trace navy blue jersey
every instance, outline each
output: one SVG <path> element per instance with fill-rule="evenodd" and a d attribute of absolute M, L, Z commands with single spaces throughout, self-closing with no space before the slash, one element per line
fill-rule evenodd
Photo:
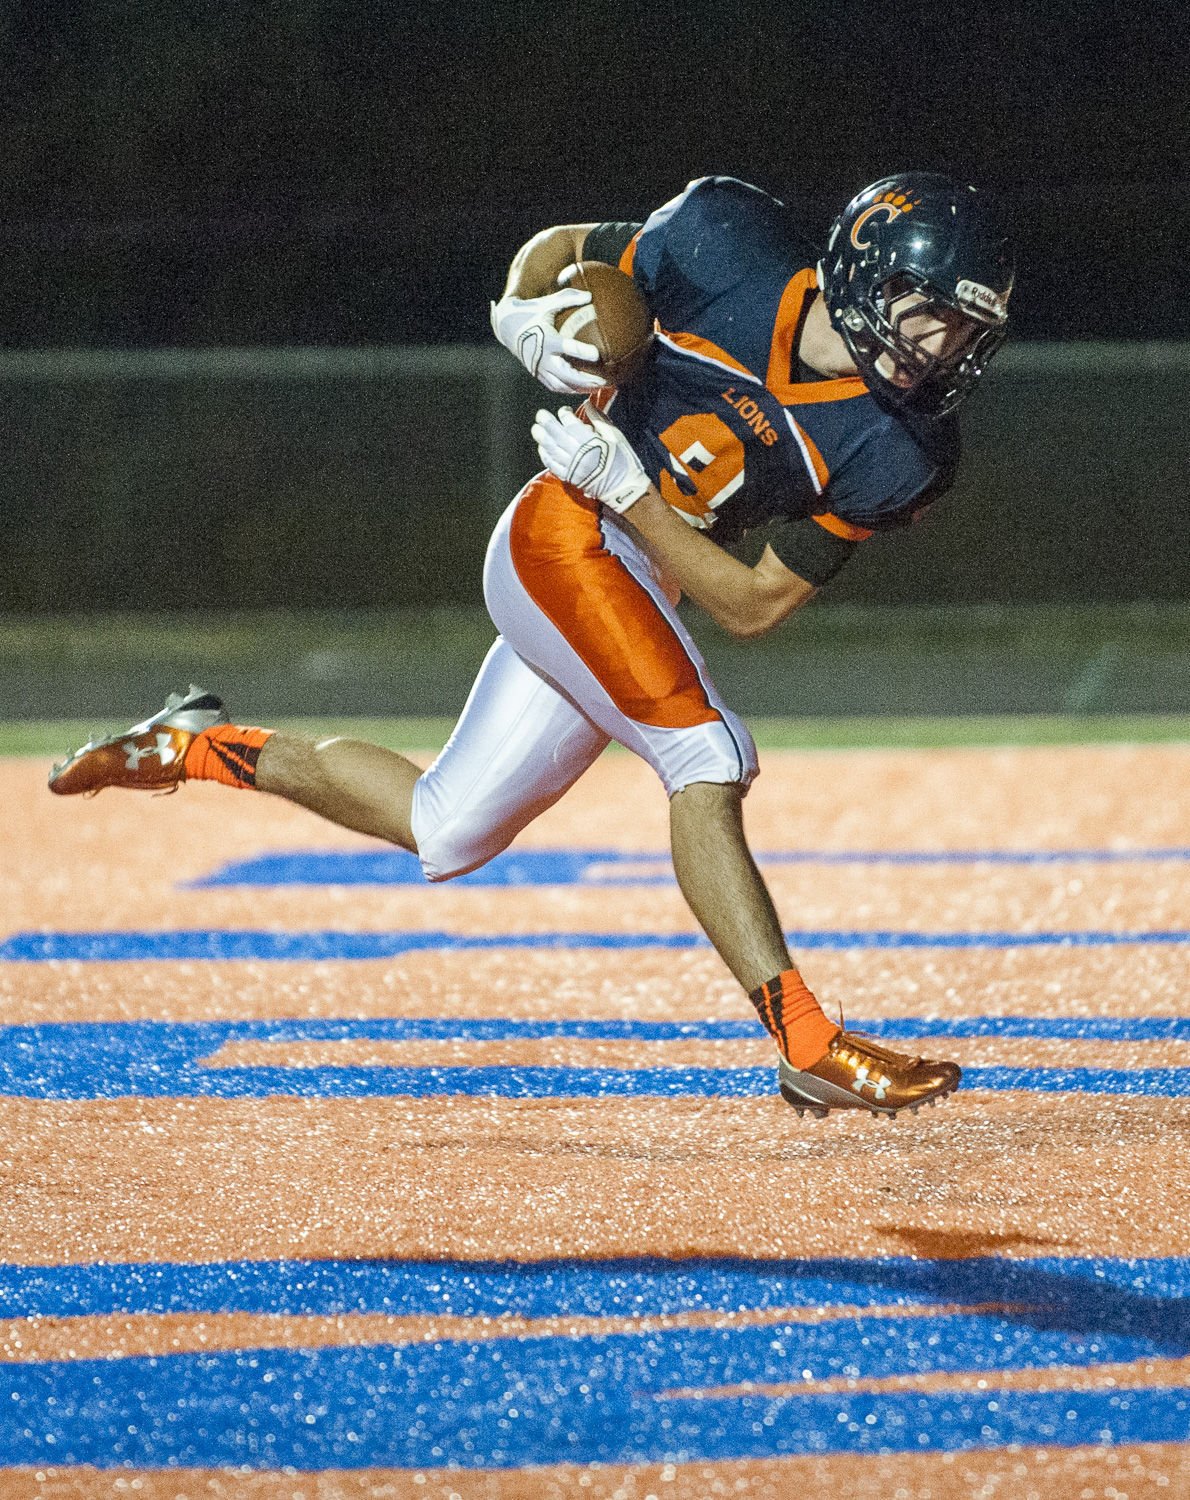
<path fill-rule="evenodd" d="M 648 301 L 658 329 L 649 363 L 639 378 L 613 396 L 606 409 L 631 442 L 666 501 L 727 546 L 755 527 L 812 519 L 836 537 L 852 541 L 904 524 L 950 484 L 959 452 L 954 420 L 924 424 L 879 402 L 860 377 L 823 378 L 798 363 L 797 350 L 802 322 L 817 292 L 816 251 L 800 237 L 779 201 L 732 177 L 701 178 L 650 217 L 628 242 L 618 262 L 633 275 Z"/>

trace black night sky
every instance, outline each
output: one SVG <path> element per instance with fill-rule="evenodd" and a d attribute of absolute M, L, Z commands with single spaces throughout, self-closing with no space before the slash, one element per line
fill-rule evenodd
<path fill-rule="evenodd" d="M 912 4 L 546 4 L 408 6 L 392 0 L 303 0 L 233 4 L 132 0 L 41 0 L 0 10 L 4 56 L 0 327 L 7 345 L 383 343 L 483 338 L 488 301 L 514 248 L 535 228 L 572 220 L 642 217 L 701 173 L 728 172 L 754 181 L 793 205 L 816 241 L 847 198 L 870 180 L 905 167 L 943 170 L 997 190 L 1007 202 L 1018 240 L 1018 337 L 1186 337 L 1185 249 L 1190 218 L 1186 10 L 1183 5 L 1097 6 L 1040 3 L 958 7 Z"/>

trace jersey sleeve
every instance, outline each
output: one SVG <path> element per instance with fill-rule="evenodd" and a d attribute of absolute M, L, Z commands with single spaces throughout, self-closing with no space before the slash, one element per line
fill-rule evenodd
<path fill-rule="evenodd" d="M 754 297 L 771 287 L 779 294 L 790 274 L 789 236 L 782 204 L 761 190 L 732 177 L 708 177 L 695 180 L 680 194 L 651 215 L 639 233 L 633 259 L 633 274 L 663 327 L 686 329 L 696 324 L 709 308 L 745 291 Z"/>
<path fill-rule="evenodd" d="M 856 549 L 856 545 L 832 536 L 807 518 L 792 520 L 775 520 L 749 529 L 737 537 L 722 543 L 728 552 L 751 568 L 757 566 L 768 545 L 772 547 L 779 560 L 799 577 L 817 588 L 826 583 L 840 571 Z"/>
<path fill-rule="evenodd" d="M 816 587 L 821 587 L 840 572 L 855 551 L 859 542 L 844 538 L 817 524 L 812 517 L 774 525 L 765 538 L 781 562 L 799 577 Z"/>
<path fill-rule="evenodd" d="M 825 509 L 814 517 L 819 526 L 837 536 L 854 541 L 864 540 L 873 533 L 901 528 L 915 522 L 927 508 L 951 486 L 959 457 L 957 426 L 933 431 L 925 445 L 891 417 L 886 424 L 873 427 L 839 472 L 833 475 L 824 497 Z"/>
<path fill-rule="evenodd" d="M 582 257 L 622 268 L 623 257 L 643 226 L 640 222 L 611 221 L 600 224 L 587 233 Z"/>

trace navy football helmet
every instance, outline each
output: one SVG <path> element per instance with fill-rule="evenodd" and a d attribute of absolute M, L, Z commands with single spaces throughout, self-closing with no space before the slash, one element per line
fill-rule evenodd
<path fill-rule="evenodd" d="M 817 274 L 831 320 L 863 377 L 891 402 L 931 418 L 953 410 L 971 390 L 1007 334 L 1007 306 L 1014 275 L 1012 251 L 998 213 L 985 196 L 940 174 L 908 172 L 884 179 L 859 192 L 835 222 Z M 939 317 L 961 336 L 948 335 L 946 355 L 930 355 L 901 328 L 905 321 L 925 313 Z M 896 382 L 877 366 L 883 355 L 890 355 L 900 378 Z"/>

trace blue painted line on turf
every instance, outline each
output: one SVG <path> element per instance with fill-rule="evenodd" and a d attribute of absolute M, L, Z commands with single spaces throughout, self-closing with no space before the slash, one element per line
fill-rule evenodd
<path fill-rule="evenodd" d="M 268 854 L 226 864 L 208 875 L 189 884 L 189 888 L 232 886 L 422 886 L 426 883 L 417 857 L 404 850 L 347 851 L 315 850 Z M 674 884 L 668 853 L 626 851 L 619 849 L 557 850 L 521 850 L 499 855 L 482 868 L 456 878 L 451 884 L 488 887 L 563 886 L 623 887 Z M 906 866 L 1170 863 L 1190 861 L 1190 847 L 1133 849 L 899 851 L 778 851 L 757 854 L 758 863 L 766 867 L 797 865 L 848 866 Z"/>
<path fill-rule="evenodd" d="M 0 1264 L 0 1317 L 57 1317 L 187 1313 L 233 1313 L 325 1316 L 374 1313 L 396 1316 L 449 1315 L 461 1317 L 656 1316 L 692 1310 L 762 1311 L 786 1307 L 917 1307 L 923 1304 L 1014 1304 L 1017 1319 L 1084 1333 L 1103 1331 L 1150 1341 L 1164 1356 L 1190 1355 L 1190 1257 L 1069 1257 L 936 1259 L 894 1256 L 775 1260 L 718 1257 L 671 1260 L 658 1257 L 527 1261 L 245 1260 L 203 1263 L 131 1263 L 43 1265 Z"/>
<path fill-rule="evenodd" d="M 57 1022 L 0 1028 L 0 1056 L 14 1046 L 47 1053 L 62 1047 L 131 1046 L 168 1049 L 178 1037 L 195 1056 L 234 1041 L 294 1042 L 451 1040 L 479 1042 L 564 1039 L 657 1042 L 754 1040 L 768 1035 L 752 1014 L 737 1018 L 661 1021 L 626 1018 L 547 1018 L 445 1016 L 344 1018 L 340 1017 L 285 1017 L 238 1021 L 182 1022 L 167 1021 Z M 973 1037 L 1107 1041 L 1190 1041 L 1190 1016 L 1115 1017 L 1111 1016 L 1057 1017 L 979 1015 L 951 1017 L 848 1017 L 849 1027 L 880 1038 Z"/>
<path fill-rule="evenodd" d="M 686 1387 L 724 1351 L 697 1352 L 670 1334 L 656 1337 L 643 1359 L 607 1340 L 577 1339 L 535 1349 L 495 1341 L 463 1346 L 277 1351 L 7 1367 L 0 1416 L 0 1447 L 13 1465 L 322 1469 L 397 1468 L 510 1468 L 554 1464 L 709 1462 L 810 1453 L 950 1452 L 1011 1445 L 1077 1446 L 1186 1441 L 1190 1436 L 1190 1390 L 940 1392 L 664 1400 L 644 1380 L 650 1373 Z M 766 1331 L 767 1344 L 783 1347 L 784 1329 Z"/>
<path fill-rule="evenodd" d="M 5 1367 L 6 1400 L 0 1406 L 0 1445 L 10 1463 L 141 1467 L 382 1468 L 519 1468 L 527 1465 L 714 1461 L 812 1453 L 950 1452 L 1014 1444 L 1072 1446 L 1185 1441 L 1190 1435 L 1190 1391 L 1175 1389 L 1021 1392 L 990 1391 L 662 1400 L 653 1382 L 664 1379 L 681 1388 L 722 1369 L 754 1370 L 745 1349 L 733 1365 L 723 1344 L 703 1350 L 669 1333 L 652 1338 L 647 1353 L 610 1338 L 474 1344 L 191 1355 Z M 807 1359 L 795 1330 L 765 1329 L 765 1342 Z M 1051 1359 L 1067 1360 L 1071 1351 L 1051 1346 Z"/>
<path fill-rule="evenodd" d="M 529 1098 L 680 1097 L 731 1098 L 772 1096 L 775 1086 L 772 1067 L 651 1067 L 629 1068 L 545 1066 L 211 1066 L 211 1058 L 228 1043 L 251 1041 L 295 1044 L 340 1039 L 398 1039 L 433 1034 L 477 1041 L 516 1038 L 608 1035 L 654 1041 L 762 1035 L 754 1023 L 741 1031 L 732 1023 L 616 1023 L 532 1023 L 503 1020 L 416 1023 L 388 1022 L 158 1022 L 66 1023 L 0 1028 L 0 1095 L 69 1100 L 139 1097 L 457 1097 Z M 1190 1067 L 977 1067 L 964 1070 L 965 1088 L 1180 1097 L 1190 1094 Z M 1160 1028 L 1182 1034 L 1183 1022 Z"/>
<path fill-rule="evenodd" d="M 410 953 L 430 951 L 501 951 L 511 949 L 566 949 L 578 947 L 683 949 L 709 946 L 699 934 L 642 934 L 554 933 L 477 936 L 438 931 L 360 932 L 320 931 L 296 932 L 188 929 L 171 931 L 19 933 L 0 944 L 0 961 L 140 961 L 217 960 L 288 961 L 335 960 L 358 961 L 394 958 Z"/>
<path fill-rule="evenodd" d="M 396 958 L 409 953 L 431 951 L 600 950 L 691 950 L 710 946 L 701 934 L 565 932 L 475 935 L 429 930 L 386 932 L 303 931 L 299 932 L 241 929 L 186 929 L 161 931 L 19 932 L 0 943 L 0 962 L 206 961 L 363 961 Z M 789 943 L 804 950 L 999 949 L 1046 947 L 1108 947 L 1126 945 L 1182 945 L 1190 943 L 1190 929 L 1150 931 L 928 932 L 836 930 L 793 931 L 786 934 Z"/>
<path fill-rule="evenodd" d="M 1015 1391 L 996 1388 L 998 1373 L 1071 1367 L 1071 1387 L 1099 1363 L 1133 1364 L 1190 1353 L 1187 1261 L 915 1261 L 897 1259 L 754 1263 L 740 1261 L 505 1264 L 283 1263 L 179 1267 L 0 1268 L 0 1296 L 21 1297 L 40 1315 L 164 1312 L 449 1313 L 458 1316 L 642 1315 L 698 1309 L 902 1306 L 920 1313 L 718 1328 L 640 1329 L 576 1338 L 546 1335 L 301 1351 L 264 1349 L 220 1354 L 7 1365 L 0 1411 L 0 1449 L 8 1462 L 185 1467 L 507 1467 L 551 1463 L 702 1461 L 813 1452 L 954 1451 L 977 1446 L 1119 1444 L 1190 1437 L 1190 1392 L 1182 1389 Z M 715 1394 L 724 1387 L 901 1375 L 937 1378 L 986 1371 L 988 1389 L 797 1395 Z"/>
<path fill-rule="evenodd" d="M 656 1097 L 742 1098 L 775 1096 L 775 1074 L 772 1068 L 642 1068 L 638 1069 L 523 1067 L 224 1068 L 208 1070 L 175 1068 L 157 1062 L 124 1075 L 92 1069 L 74 1071 L 68 1078 L 46 1076 L 54 1070 L 40 1067 L 36 1077 L 0 1080 L 0 1093 L 22 1097 L 69 1100 L 140 1097 L 264 1098 L 277 1096 L 331 1098 L 396 1097 L 474 1097 L 511 1099 Z M 1177 1098 L 1190 1096 L 1190 1068 L 1118 1069 L 970 1067 L 963 1070 L 963 1088 L 988 1090 L 1131 1095 Z"/>

